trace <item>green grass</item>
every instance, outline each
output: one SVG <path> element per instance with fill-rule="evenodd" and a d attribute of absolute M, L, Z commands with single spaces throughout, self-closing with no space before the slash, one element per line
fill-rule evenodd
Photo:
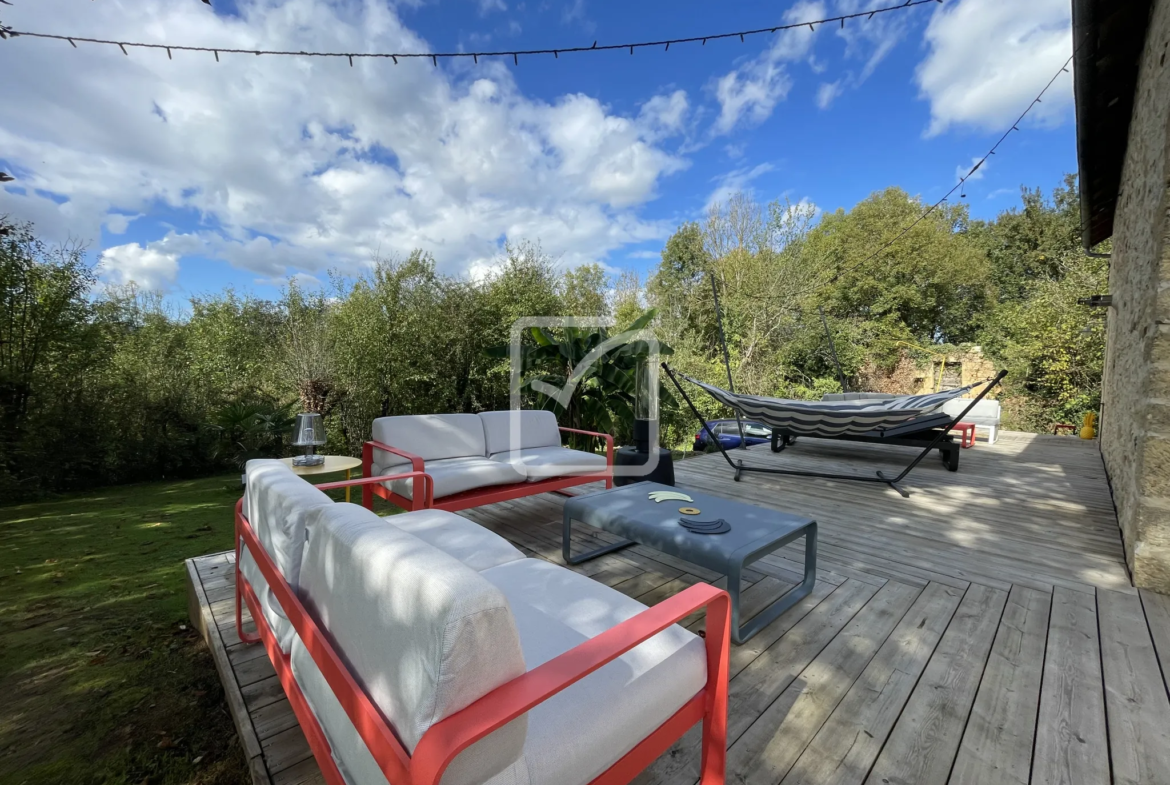
<path fill-rule="evenodd" d="M 171 481 L 118 487 L 35 503 L 0 507 L 0 725 L 0 783 L 189 783 L 202 785 L 249 782 L 249 777 L 211 657 L 187 618 L 184 559 L 232 547 L 232 506 L 240 494 L 237 475 L 188 481 Z"/>

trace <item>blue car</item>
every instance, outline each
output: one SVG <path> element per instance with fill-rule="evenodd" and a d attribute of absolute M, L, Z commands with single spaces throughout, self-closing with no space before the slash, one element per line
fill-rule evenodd
<path fill-rule="evenodd" d="M 718 449 L 711 438 L 712 432 L 725 450 L 740 447 L 739 425 L 735 419 L 711 420 L 706 423 L 707 428 L 695 434 L 693 450 L 699 452 Z M 745 420 L 742 423 L 747 446 L 769 443 L 771 435 L 771 429 L 763 423 Z"/>

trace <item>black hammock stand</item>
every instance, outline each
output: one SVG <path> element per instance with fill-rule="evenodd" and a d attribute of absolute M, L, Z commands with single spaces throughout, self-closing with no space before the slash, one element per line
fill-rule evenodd
<path fill-rule="evenodd" d="M 752 472 L 865 482 L 883 483 L 894 489 L 904 497 L 908 498 L 910 494 L 899 484 L 933 449 L 937 448 L 952 428 L 962 420 L 1006 375 L 1007 371 L 1000 371 L 957 417 L 953 418 L 945 427 L 940 428 L 935 436 L 909 464 L 896 477 L 889 477 L 879 470 L 872 476 L 854 474 L 850 475 L 745 465 L 742 460 L 733 460 L 718 438 L 713 439 L 727 463 L 735 472 L 734 479 L 738 482 L 744 472 Z M 701 429 L 706 429 L 706 421 L 697 409 L 670 367 L 664 361 L 661 365 L 695 416 L 699 420 Z"/>

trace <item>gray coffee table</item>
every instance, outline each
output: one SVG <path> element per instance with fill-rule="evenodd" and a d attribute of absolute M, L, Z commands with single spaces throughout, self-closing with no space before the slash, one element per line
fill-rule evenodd
<path fill-rule="evenodd" d="M 813 520 L 712 496 L 687 489 L 646 482 L 638 483 L 568 499 L 564 506 L 563 531 L 563 558 L 567 564 L 577 564 L 637 543 L 726 575 L 732 604 L 731 633 L 733 642 L 742 644 L 812 591 L 816 574 L 817 524 Z M 801 537 L 805 537 L 805 566 L 803 582 L 783 595 L 741 628 L 739 620 L 742 570 L 745 566 Z M 622 536 L 625 540 L 576 556 L 571 555 L 571 533 L 573 520 Z M 678 524 L 681 516 L 706 521 L 722 518 L 731 525 L 730 532 L 716 535 L 692 533 Z M 693 502 L 670 500 L 656 502 L 647 497 L 652 491 L 674 491 L 688 494 Z M 685 515 L 678 512 L 680 507 L 699 508 L 699 515 Z"/>

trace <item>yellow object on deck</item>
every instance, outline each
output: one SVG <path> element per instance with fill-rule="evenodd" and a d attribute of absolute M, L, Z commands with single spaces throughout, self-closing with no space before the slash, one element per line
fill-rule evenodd
<path fill-rule="evenodd" d="M 1083 426 L 1079 433 L 1080 438 L 1088 440 L 1094 439 L 1096 435 L 1095 422 L 1097 415 L 1091 412 L 1085 415 L 1083 422 Z"/>

